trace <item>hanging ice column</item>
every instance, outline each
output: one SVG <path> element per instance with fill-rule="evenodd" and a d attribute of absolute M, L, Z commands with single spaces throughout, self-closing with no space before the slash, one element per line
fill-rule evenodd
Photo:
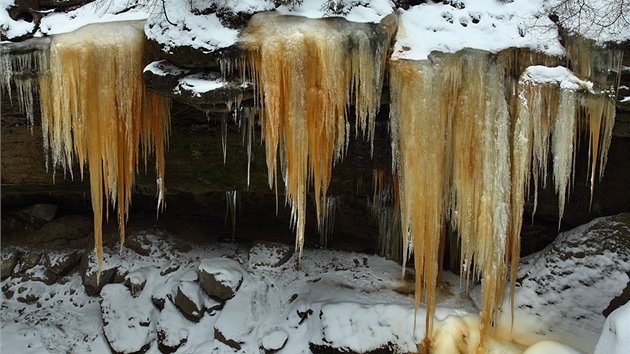
<path fill-rule="evenodd" d="M 319 228 L 323 226 L 326 209 L 326 194 L 330 181 L 333 164 L 344 156 L 350 131 L 347 116 L 348 105 L 354 101 L 356 110 L 357 130 L 361 130 L 370 140 L 373 136 L 374 122 L 379 107 L 386 57 L 397 19 L 393 16 L 384 19 L 381 24 L 353 23 L 337 18 L 315 20 L 269 13 L 259 13 L 252 18 L 240 41 L 242 47 L 247 53 L 246 64 L 255 83 L 259 102 L 262 137 L 265 144 L 270 187 L 277 189 L 278 173 L 285 183 L 286 200 L 292 206 L 292 222 L 296 229 L 296 247 L 301 253 L 304 241 L 307 196 L 309 183 L 313 184 Z"/>
<path fill-rule="evenodd" d="M 99 272 L 102 264 L 102 229 L 103 205 L 109 215 L 109 205 L 116 207 L 122 247 L 125 233 L 125 224 L 137 167 L 140 161 L 140 151 L 146 162 L 150 153 L 155 153 L 157 183 L 159 191 L 158 207 L 162 208 L 164 204 L 164 148 L 167 141 L 170 122 L 169 100 L 147 92 L 143 86 L 142 73 L 145 63 L 143 22 L 116 22 L 106 24 L 90 25 L 71 33 L 53 36 L 50 54 L 50 74 L 40 78 L 42 125 L 45 149 L 52 157 L 53 168 L 62 168 L 72 174 L 74 161 L 77 160 L 82 175 L 86 163 L 89 168 L 92 206 L 94 215 L 94 236 Z"/>
<path fill-rule="evenodd" d="M 495 313 L 501 303 L 509 265 L 512 290 L 519 257 L 519 234 L 522 223 L 523 206 L 532 180 L 536 194 L 539 181 L 546 181 L 548 158 L 552 159 L 555 190 L 558 194 L 561 216 L 572 181 L 574 165 L 574 154 L 580 128 L 588 129 L 591 176 L 593 181 L 598 161 L 601 176 L 614 118 L 614 105 L 610 95 L 611 89 L 594 90 L 591 82 L 580 80 L 566 68 L 530 67 L 523 74 L 516 87 L 515 107 L 508 107 L 504 86 L 511 72 L 519 68 L 513 63 L 501 61 L 488 52 L 467 50 L 448 55 L 435 55 L 424 61 L 392 60 L 390 65 L 391 119 L 394 169 L 399 176 L 402 231 L 407 235 L 405 256 L 413 251 L 416 271 L 416 305 L 424 295 L 427 308 L 425 348 L 430 347 L 435 307 L 435 289 L 447 224 L 456 232 L 461 248 L 461 270 L 466 279 L 481 278 L 483 304 L 480 315 L 480 348 L 482 352 Z"/>
<path fill-rule="evenodd" d="M 416 272 L 416 306 L 424 296 L 427 307 L 425 349 L 430 347 L 436 303 L 437 278 L 447 219 L 458 232 L 461 245 L 462 273 L 467 279 L 483 277 L 482 288 L 484 303 L 481 313 L 480 337 L 484 337 L 495 309 L 501 303 L 508 264 L 519 252 L 512 247 L 518 240 L 518 235 L 511 234 L 510 194 L 511 182 L 509 145 L 510 123 L 504 92 L 502 72 L 487 52 L 468 51 L 432 60 L 418 61 L 392 60 L 390 75 L 392 140 L 394 168 L 399 175 L 402 231 L 408 238 L 404 246 L 405 257 L 412 251 L 407 248 L 412 245 Z"/>

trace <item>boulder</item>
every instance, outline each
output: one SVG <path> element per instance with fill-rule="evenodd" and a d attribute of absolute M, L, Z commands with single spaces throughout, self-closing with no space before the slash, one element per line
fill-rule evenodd
<path fill-rule="evenodd" d="M 75 239 L 76 240 L 86 238 L 93 232 L 93 224 L 90 218 L 80 215 L 70 215 L 56 219 L 44 225 L 37 231 L 35 236 L 39 243 L 53 243 L 61 245 L 71 245 Z"/>
<path fill-rule="evenodd" d="M 158 319 L 157 326 L 157 333 L 158 349 L 165 354 L 169 354 L 177 351 L 181 346 L 187 342 L 190 334 L 190 322 L 179 312 L 171 301 L 166 301 Z"/>
<path fill-rule="evenodd" d="M 217 301 L 224 302 L 234 297 L 243 282 L 243 275 L 245 271 L 241 265 L 235 260 L 224 258 L 211 258 L 202 260 L 199 269 L 199 283 L 206 294 Z"/>
<path fill-rule="evenodd" d="M 150 272 L 150 269 L 145 268 L 136 269 L 131 271 L 125 276 L 124 281 L 125 286 L 128 288 L 133 297 L 138 297 L 141 293 L 146 285 L 148 272 Z"/>
<path fill-rule="evenodd" d="M 65 275 L 72 271 L 78 265 L 82 258 L 84 253 L 78 250 L 67 253 L 59 252 L 48 252 L 43 255 L 42 260 L 45 267 L 51 272 L 56 275 L 61 276 Z"/>
<path fill-rule="evenodd" d="M 254 241 L 249 251 L 249 266 L 254 269 L 257 268 L 276 268 L 282 266 L 290 259 L 294 252 L 294 247 L 284 244 L 266 241 Z"/>
<path fill-rule="evenodd" d="M 202 290 L 198 283 L 190 281 L 182 281 L 179 285 L 173 302 L 180 311 L 184 317 L 193 322 L 198 322 L 203 317 L 206 312 L 216 310 L 220 308 L 222 304 L 209 298 Z"/>
<path fill-rule="evenodd" d="M 44 283 L 47 285 L 51 285 L 57 281 L 58 277 L 57 275 L 48 269 L 43 265 L 40 264 L 28 269 L 22 275 L 22 282 L 33 281 L 39 281 Z"/>
<path fill-rule="evenodd" d="M 41 251 L 28 249 L 30 250 L 21 253 L 19 263 L 19 268 L 16 272 L 23 272 L 29 269 L 34 267 L 39 264 L 43 254 Z"/>
<path fill-rule="evenodd" d="M 29 223 L 37 228 L 40 228 L 47 223 L 53 220 L 55 216 L 57 209 L 57 205 L 49 204 L 36 204 L 22 210 L 18 213 L 19 217 L 25 222 Z"/>
<path fill-rule="evenodd" d="M 101 269 L 100 279 L 97 280 L 97 263 L 94 252 L 89 252 L 83 256 L 79 265 L 79 270 L 85 290 L 86 294 L 90 296 L 95 296 L 99 294 L 105 285 L 112 283 L 115 277 L 117 271 L 116 267 L 112 267 L 104 262 L 102 270 Z"/>
<path fill-rule="evenodd" d="M 143 353 L 147 351 L 155 340 L 157 336 L 156 325 L 158 312 L 152 304 L 150 298 L 146 296 L 136 298 L 131 295 L 126 287 L 122 284 L 109 284 L 102 289 L 100 298 L 101 310 L 101 314 L 103 321 L 103 331 L 108 342 L 111 348 L 114 353 Z"/>
<path fill-rule="evenodd" d="M 265 351 L 265 353 L 275 353 L 284 347 L 288 339 L 288 334 L 283 330 L 277 329 L 269 333 L 264 336 L 261 341 L 261 346 Z"/>
<path fill-rule="evenodd" d="M 0 273 L 0 280 L 4 280 L 10 276 L 13 272 L 17 264 L 18 260 L 20 256 L 20 251 L 13 249 L 3 249 L 1 254 Z"/>

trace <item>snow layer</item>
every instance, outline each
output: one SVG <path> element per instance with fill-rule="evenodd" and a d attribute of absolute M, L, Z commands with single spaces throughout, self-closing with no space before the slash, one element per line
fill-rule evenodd
<path fill-rule="evenodd" d="M 442 3 L 428 3 L 419 5 L 402 12 L 400 25 L 392 58 L 418 60 L 427 59 L 429 54 L 434 51 L 445 52 L 455 52 L 465 48 L 480 49 L 495 52 L 511 47 L 528 47 L 552 55 L 559 56 L 564 54 L 564 49 L 560 43 L 556 25 L 542 12 L 544 0 L 515 0 L 511 2 L 503 2 L 496 0 L 459 0 L 450 2 L 454 5 Z"/>
<path fill-rule="evenodd" d="M 250 267 L 249 248 L 235 244 L 215 244 L 187 247 L 157 229 L 134 236 L 150 255 L 142 256 L 125 247 L 120 255 L 110 251 L 105 253 L 106 268 L 116 265 L 118 273 L 144 287 L 135 295 L 123 284 L 112 284 L 104 286 L 99 299 L 85 295 L 80 276 L 76 273 L 64 277 L 62 282 L 47 286 L 40 282 L 12 278 L 2 281 L 2 323 L 0 351 L 10 353 L 112 353 L 107 340 L 118 350 L 133 351 L 147 344 L 149 354 L 159 354 L 158 342 L 180 353 L 259 353 L 260 347 L 271 349 L 281 347 L 279 354 L 310 353 L 309 343 L 356 351 L 373 350 L 392 342 L 402 353 L 414 351 L 424 332 L 425 307 L 421 305 L 416 316 L 418 326 L 414 329 L 414 299 L 408 290 L 414 286 L 398 278 L 402 268 L 396 263 L 376 256 L 328 250 L 306 250 L 298 268 L 296 254 L 287 262 L 276 267 Z M 604 321 L 601 311 L 629 280 L 621 268 L 630 269 L 630 261 L 623 234 L 629 227 L 619 219 L 605 218 L 564 234 L 551 248 L 524 260 L 520 276 L 522 285 L 516 292 L 516 318 L 512 332 L 509 311 L 502 313 L 497 333 L 488 343 L 488 353 L 522 353 L 525 349 L 511 341 L 525 345 L 527 354 L 554 353 L 578 353 L 576 347 L 591 353 Z M 436 353 L 451 353 L 458 348 L 475 349 L 479 334 L 477 308 L 461 287 L 459 277 L 448 273 L 441 278 L 443 285 L 438 292 L 434 340 Z M 224 308 L 205 312 L 197 323 L 186 319 L 172 301 L 181 285 L 204 298 L 199 290 L 197 271 L 201 269 L 214 272 L 223 271 L 238 276 L 245 272 L 245 278 L 235 297 L 226 302 Z M 616 328 L 617 338 L 611 338 L 612 330 L 602 336 L 602 346 L 613 344 L 627 333 L 628 305 L 612 314 L 606 328 Z M 216 339 L 215 330 L 242 347 L 238 351 Z M 617 246 L 617 254 L 599 252 L 595 243 Z M 24 300 L 30 297 L 37 298 L 30 305 Z M 618 342 L 622 353 L 627 344 Z M 503 309 L 509 308 L 508 298 Z M 91 270 L 97 266 L 90 261 Z"/>
<path fill-rule="evenodd" d="M 539 66 L 529 66 L 522 75 L 521 80 L 526 81 L 530 81 L 540 83 L 551 83 L 558 84 L 561 88 L 571 90 L 587 89 L 592 91 L 593 87 L 593 83 L 589 81 L 585 81 L 578 78 L 573 74 L 573 72 L 565 67 L 560 66 L 554 67 Z"/>

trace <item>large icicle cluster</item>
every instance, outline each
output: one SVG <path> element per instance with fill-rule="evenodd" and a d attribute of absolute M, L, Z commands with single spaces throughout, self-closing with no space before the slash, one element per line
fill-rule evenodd
<path fill-rule="evenodd" d="M 429 347 L 432 334 L 437 278 L 448 227 L 455 231 L 460 249 L 460 267 L 465 279 L 481 279 L 483 303 L 480 315 L 480 351 L 483 347 L 496 310 L 502 302 L 505 282 L 510 265 L 512 289 L 519 256 L 519 234 L 522 223 L 523 205 L 533 179 L 535 195 L 540 181 L 546 180 L 549 155 L 553 160 L 553 178 L 562 216 L 565 201 L 572 182 L 574 156 L 580 128 L 588 129 L 591 164 L 593 171 L 599 161 L 601 174 L 614 117 L 613 101 L 607 95 L 594 91 L 592 83 L 578 79 L 566 68 L 533 66 L 524 71 L 513 91 L 511 73 L 523 71 L 522 64 L 487 52 L 466 50 L 450 55 L 435 55 L 424 61 L 393 60 L 390 65 L 390 77 L 393 168 L 399 176 L 402 230 L 406 240 L 404 252 L 406 257 L 413 249 L 416 274 L 416 305 L 424 298 L 427 307 L 425 348 Z"/>
<path fill-rule="evenodd" d="M 463 52 L 435 61 L 396 61 L 392 63 L 390 74 L 392 140 L 395 168 L 400 177 L 401 218 L 403 234 L 408 234 L 408 244 L 413 246 L 416 274 L 416 304 L 420 304 L 423 294 L 427 308 L 425 348 L 429 348 L 435 309 L 437 279 L 447 220 L 460 232 L 462 270 L 466 277 L 484 276 L 483 288 L 484 304 L 481 330 L 482 336 L 495 307 L 502 301 L 503 286 L 508 264 L 515 255 L 513 244 L 518 241 L 518 235 L 508 235 L 511 185 L 509 143 L 510 124 L 507 105 L 503 93 L 502 73 L 486 52 Z M 410 251 L 405 247 L 405 257 Z"/>
<path fill-rule="evenodd" d="M 301 253 L 303 247 L 308 185 L 313 184 L 319 228 L 325 220 L 326 204 L 326 193 L 330 182 L 332 166 L 344 156 L 350 131 L 347 116 L 348 104 L 355 103 L 358 128 L 372 138 L 375 117 L 379 107 L 387 52 L 394 29 L 394 18 L 382 21 L 385 25 L 351 23 L 340 18 L 317 20 L 267 13 L 260 13 L 253 17 L 242 36 L 241 44 L 248 54 L 246 61 L 256 84 L 261 111 L 260 116 L 262 134 L 265 144 L 270 187 L 277 189 L 278 173 L 284 181 L 287 201 L 292 206 L 292 221 L 296 229 L 296 247 Z"/>
<path fill-rule="evenodd" d="M 142 73 L 145 61 L 143 22 L 120 22 L 86 26 L 74 32 L 53 36 L 50 52 L 50 72 L 40 77 L 42 124 L 45 150 L 52 156 L 53 168 L 62 168 L 72 174 L 74 161 L 78 161 L 82 178 L 85 165 L 89 167 L 91 198 L 94 216 L 94 240 L 100 270 L 102 259 L 102 230 L 103 204 L 109 214 L 108 206 L 117 207 L 121 244 L 124 240 L 125 226 L 136 170 L 138 166 L 141 152 L 146 160 L 151 152 L 156 154 L 156 173 L 159 192 L 158 206 L 163 207 L 164 182 L 164 149 L 167 139 L 170 121 L 168 101 L 164 98 L 148 93 L 143 86 Z"/>
<path fill-rule="evenodd" d="M 0 46 L 0 91 L 9 97 L 13 96 L 12 88 L 14 87 L 17 91 L 15 95 L 18 101 L 19 109 L 26 114 L 29 125 L 32 127 L 34 123 L 35 112 L 34 107 L 36 101 L 38 89 L 38 73 L 48 71 L 48 63 L 50 38 L 39 38 L 31 40 L 28 44 L 18 43 L 7 43 Z"/>

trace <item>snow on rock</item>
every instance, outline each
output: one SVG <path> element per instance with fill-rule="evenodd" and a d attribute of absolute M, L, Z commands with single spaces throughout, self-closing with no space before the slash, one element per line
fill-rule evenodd
<path fill-rule="evenodd" d="M 264 336 L 261 343 L 263 348 L 268 351 L 274 352 L 279 350 L 284 347 L 286 343 L 288 338 L 288 334 L 283 330 L 275 330 Z"/>
<path fill-rule="evenodd" d="M 553 243 L 541 252 L 531 255 L 521 260 L 515 293 L 515 306 L 514 329 L 511 330 L 512 322 L 509 295 L 505 298 L 498 322 L 497 335 L 512 339 L 528 346 L 540 340 L 554 340 L 566 343 L 586 352 L 593 352 L 605 320 L 603 312 L 614 298 L 621 294 L 629 281 L 628 274 L 630 270 L 630 214 L 626 213 L 610 217 L 598 218 L 587 224 L 560 234 Z M 477 300 L 480 292 L 477 287 L 472 295 Z"/>
<path fill-rule="evenodd" d="M 585 81 L 578 78 L 574 75 L 572 71 L 565 67 L 560 66 L 554 67 L 549 67 L 538 65 L 528 67 L 523 73 L 521 77 L 521 81 L 530 81 L 540 83 L 550 83 L 559 85 L 562 89 L 575 90 L 583 89 L 592 91 L 593 87 L 593 83 L 589 81 Z"/>
<path fill-rule="evenodd" d="M 208 258 L 202 260 L 199 266 L 199 283 L 208 296 L 223 302 L 233 298 L 243 282 L 246 271 L 237 261 L 226 258 Z"/>
<path fill-rule="evenodd" d="M 18 250 L 11 248 L 11 249 L 4 247 L 1 251 L 0 270 L 1 268 L 0 274 L 1 280 L 4 280 L 10 276 L 13 272 L 18 262 L 19 256 L 20 255 Z"/>
<path fill-rule="evenodd" d="M 134 353 L 146 351 L 156 339 L 156 325 L 159 314 L 157 310 L 153 305 L 148 296 L 133 297 L 127 288 L 121 284 L 111 284 L 104 287 L 101 292 L 101 309 L 103 324 L 103 331 L 113 351 L 117 353 Z"/>
<path fill-rule="evenodd" d="M 424 3 L 402 12 L 400 24 L 392 58 L 399 59 L 421 60 L 427 59 L 430 53 L 434 51 L 449 53 L 458 51 L 465 48 L 479 49 L 494 52 L 511 47 L 522 47 L 529 48 L 558 57 L 564 54 L 564 49 L 560 43 L 557 26 L 542 12 L 544 0 L 516 0 L 508 2 L 496 0 L 456 0 L 458 1 L 430 2 Z"/>
<path fill-rule="evenodd" d="M 187 342 L 190 332 L 189 327 L 191 326 L 191 322 L 182 315 L 176 308 L 172 302 L 167 301 L 164 307 L 161 311 L 157 325 L 157 332 L 158 346 L 163 353 L 171 353 L 176 351 Z"/>
<path fill-rule="evenodd" d="M 595 354 L 622 354 L 627 353 L 630 346 L 630 302 L 628 302 L 611 313 L 606 320 L 600 337 L 595 348 Z"/>
<path fill-rule="evenodd" d="M 182 281 L 178 286 L 176 295 L 173 302 L 186 318 L 194 322 L 198 322 L 203 317 L 206 312 L 214 311 L 220 308 L 222 304 L 216 300 L 210 299 L 197 282 L 189 281 Z"/>
<path fill-rule="evenodd" d="M 255 241 L 249 251 L 249 268 L 274 268 L 282 266 L 291 258 L 294 253 L 294 248 L 288 245 L 265 241 Z"/>
<path fill-rule="evenodd" d="M 314 0 L 303 0 L 301 5 L 293 6 L 282 5 L 275 10 L 284 15 L 292 15 L 313 18 L 338 17 L 343 17 L 352 22 L 367 22 L 378 23 L 385 17 L 393 12 L 393 5 L 391 1 L 387 0 L 360 0 L 338 1 Z"/>

